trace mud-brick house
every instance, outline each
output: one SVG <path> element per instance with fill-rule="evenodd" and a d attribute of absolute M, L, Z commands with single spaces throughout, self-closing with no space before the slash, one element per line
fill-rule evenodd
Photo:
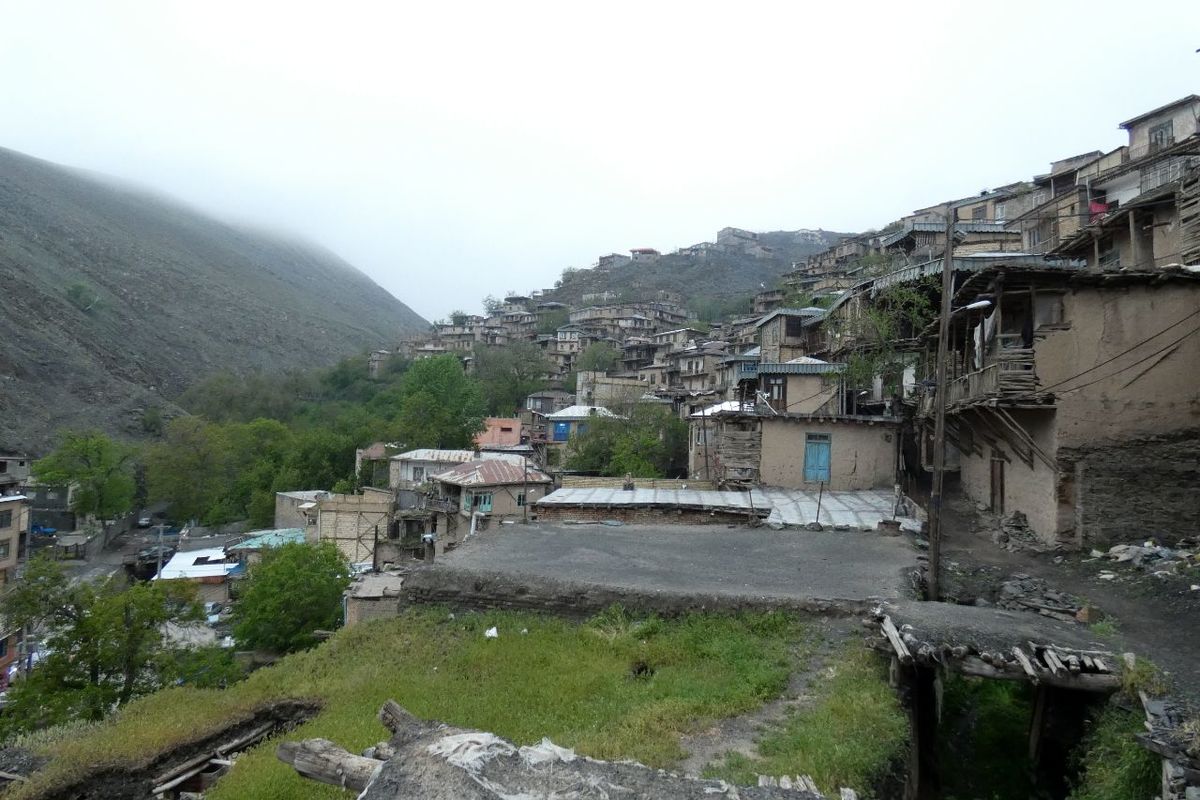
<path fill-rule="evenodd" d="M 780 308 L 759 319 L 755 325 L 762 362 L 777 363 L 806 355 L 813 350 L 813 341 L 814 327 L 825 313 L 823 309 L 814 307 L 807 307 L 798 309 Z"/>
<path fill-rule="evenodd" d="M 332 493 L 322 490 L 305 490 L 301 491 L 276 492 L 274 523 L 274 529 L 302 528 L 310 534 L 310 539 L 315 539 L 315 531 L 317 508 L 318 503 L 330 497 Z"/>
<path fill-rule="evenodd" d="M 392 526 L 394 505 L 392 492 L 366 488 L 361 495 L 334 494 L 319 503 L 317 511 L 316 540 L 333 542 L 346 557 L 351 565 L 374 567 L 377 544 L 395 536 Z"/>
<path fill-rule="evenodd" d="M 891 488 L 896 484 L 901 420 L 895 417 L 832 413 L 778 413 L 767 407 L 750 408 L 736 401 L 727 401 L 692 416 L 689 455 L 689 473 L 693 479 L 714 481 L 721 485 L 757 484 L 784 488 L 847 491 Z"/>
<path fill-rule="evenodd" d="M 199 599 L 204 602 L 229 602 L 231 581 L 245 573 L 245 566 L 234 556 L 227 554 L 223 548 L 207 548 L 176 553 L 162 568 L 160 574 L 153 579 L 167 581 L 183 581 L 194 585 Z"/>
<path fill-rule="evenodd" d="M 497 459 L 469 461 L 430 477 L 436 489 L 436 497 L 427 505 L 434 513 L 434 530 L 439 551 L 462 541 L 474 530 L 484 529 L 506 520 L 526 519 L 532 512 L 532 504 L 553 490 L 553 478 L 530 465 Z"/>
<path fill-rule="evenodd" d="M 961 493 L 998 514 L 1024 513 L 1032 530 L 1044 541 L 1089 548 L 1132 537 L 1170 541 L 1200 530 L 1200 497 L 1194 489 L 1200 459 L 1200 269 L 1133 267 L 1111 272 L 1080 268 L 1076 263 L 1036 266 L 1026 263 L 997 264 L 960 279 L 952 305 L 958 309 L 983 298 L 993 302 L 989 310 L 954 314 L 951 319 L 947 386 L 947 438 L 959 463 Z M 921 397 L 917 421 L 923 461 L 931 453 L 934 392 Z M 923 374 L 933 376 L 936 346 L 931 335 Z"/>
<path fill-rule="evenodd" d="M 13 577 L 18 561 L 18 555 L 21 547 L 22 537 L 27 536 L 29 531 L 30 507 L 28 499 L 23 495 L 0 496 L 0 586 L 7 584 Z"/>

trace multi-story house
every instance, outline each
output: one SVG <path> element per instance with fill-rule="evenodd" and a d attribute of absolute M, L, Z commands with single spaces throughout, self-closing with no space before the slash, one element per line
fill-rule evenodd
<path fill-rule="evenodd" d="M 0 454 L 0 495 L 15 492 L 20 487 L 27 483 L 31 475 L 31 459 L 28 455 L 12 454 L 6 455 Z"/>
<path fill-rule="evenodd" d="M 815 307 L 796 309 L 779 309 L 759 319 L 755 325 L 760 349 L 760 361 L 767 363 L 778 363 L 809 354 L 812 346 L 810 331 L 825 313 L 823 309 Z"/>
<path fill-rule="evenodd" d="M 30 505 L 25 495 L 12 494 L 0 496 L 0 587 L 13 579 L 23 538 L 29 535 Z"/>

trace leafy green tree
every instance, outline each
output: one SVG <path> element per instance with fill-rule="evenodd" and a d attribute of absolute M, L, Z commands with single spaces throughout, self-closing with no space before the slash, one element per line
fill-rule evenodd
<path fill-rule="evenodd" d="M 340 620 L 342 595 L 350 580 L 349 567 L 343 554 L 330 541 L 315 544 L 291 543 L 265 552 L 261 562 L 250 568 L 240 600 L 234 609 L 234 636 L 242 646 L 279 653 L 291 652 L 311 646 L 317 641 L 313 631 L 333 629 Z"/>
<path fill-rule="evenodd" d="M 408 447 L 461 448 L 470 446 L 475 435 L 482 430 L 486 407 L 479 383 L 465 373 L 458 359 L 448 354 L 415 362 L 402 379 L 399 389 L 400 410 L 396 422 L 397 438 Z"/>
<path fill-rule="evenodd" d="M 611 476 L 630 474 L 635 477 L 664 477 L 677 473 L 687 465 L 687 426 L 667 409 L 657 405 L 637 404 L 625 419 L 600 417 L 590 421 L 585 432 L 571 439 L 567 467 L 571 469 Z"/>
<path fill-rule="evenodd" d="M 610 372 L 616 370 L 620 364 L 621 352 L 612 345 L 606 342 L 593 342 L 584 349 L 575 360 L 575 371 L 580 372 L 594 371 L 599 372 Z"/>
<path fill-rule="evenodd" d="M 547 335 L 555 333 L 559 327 L 566 325 L 569 321 L 569 309 L 565 308 L 550 311 L 540 315 L 537 328 L 537 333 Z"/>
<path fill-rule="evenodd" d="M 198 416 L 178 417 L 167 425 L 162 442 L 150 447 L 146 454 L 146 471 L 149 497 L 153 501 L 167 501 L 174 518 L 186 520 L 194 519 L 209 522 L 222 509 L 232 475 L 233 463 L 226 427 L 207 422 Z"/>
<path fill-rule="evenodd" d="M 0 608 L 10 625 L 31 629 L 42 626 L 50 632 L 45 636 L 46 654 L 37 668 L 11 686 L 3 724 L 6 732 L 30 730 L 75 719 L 99 720 L 115 707 L 160 687 L 165 682 L 160 663 L 172 649 L 164 640 L 163 628 L 167 622 L 183 623 L 201 618 L 192 587 L 178 582 L 128 583 L 114 577 L 96 582 L 70 582 L 58 563 L 41 554 L 31 559 L 22 578 L 3 599 Z"/>
<path fill-rule="evenodd" d="M 477 347 L 474 352 L 475 362 L 475 374 L 481 383 L 489 412 L 496 415 L 510 415 L 520 408 L 528 395 L 549 385 L 547 375 L 555 370 L 538 345 L 528 342 L 520 342 L 503 347 Z"/>
<path fill-rule="evenodd" d="M 830 330 L 853 344 L 843 377 L 848 388 L 867 387 L 879 375 L 890 392 L 898 391 L 903 370 L 912 358 L 911 352 L 903 348 L 902 343 L 916 336 L 937 317 L 931 292 L 936 291 L 932 278 L 913 285 L 888 287 L 871 305 L 865 307 L 857 315 L 849 315 L 834 322 Z"/>
<path fill-rule="evenodd" d="M 50 484 L 72 484 L 76 487 L 72 507 L 77 514 L 92 515 L 105 522 L 131 510 L 136 488 L 134 473 L 136 451 L 128 445 L 115 441 L 98 430 L 78 432 L 67 431 L 60 434 L 60 443 L 57 449 L 32 465 L 32 473 L 40 482 Z"/>
<path fill-rule="evenodd" d="M 483 299 L 482 304 L 485 314 L 491 316 L 499 313 L 504 304 L 502 300 L 490 294 Z"/>

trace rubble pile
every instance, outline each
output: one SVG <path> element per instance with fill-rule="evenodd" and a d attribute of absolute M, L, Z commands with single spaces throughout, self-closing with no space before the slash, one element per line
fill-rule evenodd
<path fill-rule="evenodd" d="M 1150 540 L 1140 544 L 1122 544 L 1113 546 L 1107 552 L 1094 549 L 1091 553 L 1092 559 L 1102 559 L 1121 564 L 1128 564 L 1145 572 L 1161 578 L 1182 574 L 1186 569 L 1200 566 L 1200 543 L 1193 539 L 1181 539 L 1172 547 L 1161 546 Z M 1104 580 L 1112 580 L 1116 578 L 1116 572 L 1112 570 L 1103 570 L 1098 577 Z"/>
<path fill-rule="evenodd" d="M 1038 552 L 1047 552 L 1059 549 L 1058 545 L 1048 544 L 1039 538 L 1035 532 L 1029 527 L 1026 515 L 1020 511 L 1015 511 L 1002 518 L 999 528 L 994 532 L 992 537 L 993 541 L 1009 551 L 1028 550 Z"/>
<path fill-rule="evenodd" d="M 1025 574 L 1014 574 L 1000 584 L 995 603 L 996 607 L 1021 611 L 1031 611 L 1050 618 L 1066 622 L 1087 621 L 1079 619 L 1084 604 L 1075 597 L 1051 588 L 1044 580 Z"/>

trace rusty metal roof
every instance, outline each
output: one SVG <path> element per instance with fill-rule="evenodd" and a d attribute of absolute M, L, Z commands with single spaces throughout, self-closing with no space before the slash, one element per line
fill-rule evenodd
<path fill-rule="evenodd" d="M 547 483 L 553 481 L 548 475 L 533 467 L 524 468 L 520 463 L 512 463 L 506 460 L 491 459 L 468 461 L 453 468 L 431 476 L 430 480 L 461 486 L 476 486 L 521 484 L 526 482 Z"/>

